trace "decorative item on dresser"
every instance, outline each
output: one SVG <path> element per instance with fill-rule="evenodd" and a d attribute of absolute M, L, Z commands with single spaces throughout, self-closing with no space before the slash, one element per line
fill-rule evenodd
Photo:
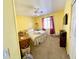
<path fill-rule="evenodd" d="M 60 33 L 60 47 L 66 47 L 66 42 L 67 32 L 65 30 L 61 30 Z"/>
<path fill-rule="evenodd" d="M 19 40 L 24 40 L 28 38 L 29 38 L 29 34 L 27 33 L 25 32 L 27 31 L 22 31 L 18 32 L 18 34 Z"/>

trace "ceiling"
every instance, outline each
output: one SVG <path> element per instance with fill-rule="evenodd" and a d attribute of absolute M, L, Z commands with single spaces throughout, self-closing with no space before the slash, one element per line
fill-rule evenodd
<path fill-rule="evenodd" d="M 52 13 L 62 9 L 64 9 L 65 5 L 65 1 L 67 0 L 15 0 L 15 3 L 16 15 L 29 16 L 38 16 L 50 13 L 52 12 Z"/>

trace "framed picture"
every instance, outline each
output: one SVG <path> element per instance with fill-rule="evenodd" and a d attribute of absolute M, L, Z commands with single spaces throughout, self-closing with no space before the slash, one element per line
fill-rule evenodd
<path fill-rule="evenodd" d="M 66 25 L 68 24 L 68 14 L 66 13 L 63 20 L 65 21 L 63 21 L 65 26 Z"/>

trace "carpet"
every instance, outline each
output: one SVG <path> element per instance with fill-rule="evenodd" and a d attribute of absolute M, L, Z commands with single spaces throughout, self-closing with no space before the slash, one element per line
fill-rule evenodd
<path fill-rule="evenodd" d="M 33 56 L 34 59 L 69 59 L 69 58 L 66 52 L 65 48 L 60 47 L 59 44 L 59 37 L 55 37 L 49 36 L 48 35 L 47 40 L 44 40 L 46 41 L 41 44 L 37 46 L 33 47 L 32 51 L 31 52 Z"/>

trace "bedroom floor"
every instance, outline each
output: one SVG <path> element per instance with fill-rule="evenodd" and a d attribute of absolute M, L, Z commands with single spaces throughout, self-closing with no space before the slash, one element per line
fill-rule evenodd
<path fill-rule="evenodd" d="M 38 46 L 37 46 L 33 48 L 32 53 L 34 59 L 69 59 L 66 53 L 66 52 L 65 48 L 61 48 L 59 45 L 59 38 L 58 37 L 54 37 L 48 36 L 47 40 L 43 43 Z"/>

